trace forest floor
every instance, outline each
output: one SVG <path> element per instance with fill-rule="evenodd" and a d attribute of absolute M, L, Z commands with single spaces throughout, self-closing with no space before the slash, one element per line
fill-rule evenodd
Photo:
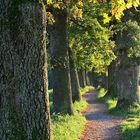
<path fill-rule="evenodd" d="M 122 121 L 122 118 L 111 115 L 107 112 L 107 108 L 106 105 L 98 101 L 97 96 L 97 92 L 96 90 L 89 92 L 82 96 L 87 100 L 87 101 L 89 104 L 87 108 L 83 113 L 88 121 L 85 127 L 85 129 L 81 138 L 79 139 L 82 140 L 122 140 L 122 136 L 120 131 L 119 130 L 119 126 Z"/>

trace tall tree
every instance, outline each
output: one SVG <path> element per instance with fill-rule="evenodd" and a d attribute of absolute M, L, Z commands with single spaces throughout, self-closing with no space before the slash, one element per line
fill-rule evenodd
<path fill-rule="evenodd" d="M 72 92 L 72 100 L 73 102 L 78 101 L 82 100 L 81 99 L 80 90 L 80 85 L 78 75 L 77 69 L 76 69 L 74 61 L 72 51 L 70 47 L 69 49 L 69 55 L 70 69 L 71 84 Z"/>
<path fill-rule="evenodd" d="M 139 68 L 140 48 L 140 24 L 138 19 L 137 21 L 137 15 L 139 18 L 140 12 L 136 12 L 134 8 L 131 9 L 126 11 L 123 19 L 121 25 L 122 23 L 123 30 L 117 34 L 117 39 L 116 44 L 117 42 L 118 56 L 118 60 L 119 58 L 118 65 L 118 71 L 117 82 L 118 102 L 118 106 L 121 107 L 122 107 L 137 103 L 139 104 L 140 103 L 139 92 Z"/>
<path fill-rule="evenodd" d="M 51 139 L 50 132 L 50 119 L 48 95 L 48 83 L 47 70 L 46 37 L 46 14 L 44 5 L 38 2 L 23 1 L 11 0 L 1 0 L 0 3 L 0 24 L 1 22 L 0 29 L 1 34 L 0 39 L 0 102 L 0 140 L 31 140 L 35 139 L 42 140 L 42 139 L 49 140 Z"/>
<path fill-rule="evenodd" d="M 57 113 L 69 114 L 73 114 L 72 105 L 72 96 L 70 78 L 69 60 L 68 51 L 68 28 L 67 30 L 68 24 L 68 13 L 66 9 L 57 9 L 53 8 L 52 11 L 53 16 L 55 21 L 50 27 L 50 40 L 51 60 L 53 76 L 53 103 L 54 111 Z"/>

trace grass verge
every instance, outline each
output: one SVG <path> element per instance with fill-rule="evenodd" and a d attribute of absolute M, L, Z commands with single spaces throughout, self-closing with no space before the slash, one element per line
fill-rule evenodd
<path fill-rule="evenodd" d="M 140 107 L 132 106 L 126 109 L 127 108 L 123 109 L 120 109 L 116 108 L 117 98 L 113 98 L 105 96 L 106 92 L 106 90 L 102 88 L 100 88 L 97 97 L 99 100 L 100 101 L 106 104 L 108 109 L 108 112 L 114 115 L 119 116 L 126 118 L 125 121 L 123 121 L 120 125 L 120 129 L 123 135 L 123 140 L 140 140 Z"/>
<path fill-rule="evenodd" d="M 71 115 L 52 115 L 52 124 L 53 134 L 54 140 L 78 140 L 78 138 L 79 138 L 81 134 L 84 129 L 84 127 L 86 123 L 87 122 L 85 117 L 81 114 L 81 111 L 87 107 L 87 102 L 83 100 L 79 102 L 75 102 L 74 107 L 74 115 L 70 116 Z"/>
<path fill-rule="evenodd" d="M 88 104 L 85 100 L 82 99 L 80 102 L 75 102 L 73 105 L 74 113 L 75 114 L 71 116 L 69 115 L 54 114 L 51 110 L 52 113 L 51 118 L 52 118 L 52 122 L 53 138 L 55 140 L 78 140 L 78 139 L 82 133 L 82 132 L 87 121 L 85 117 L 80 113 L 84 110 L 85 110 Z M 81 94 L 83 94 L 88 91 L 91 90 L 95 89 L 94 88 L 90 86 L 86 86 L 85 88 L 81 88 L 80 90 Z M 52 109 L 52 90 L 49 90 L 49 94 L 50 102 L 51 109 Z"/>

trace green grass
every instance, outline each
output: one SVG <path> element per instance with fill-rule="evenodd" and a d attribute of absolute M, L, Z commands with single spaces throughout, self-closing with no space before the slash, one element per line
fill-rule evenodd
<path fill-rule="evenodd" d="M 91 86 L 87 86 L 83 88 L 80 88 L 80 91 L 81 95 L 82 95 L 89 91 L 94 89 L 95 88 Z"/>
<path fill-rule="evenodd" d="M 120 129 L 123 135 L 123 140 L 140 140 L 140 107 L 138 106 L 130 106 L 129 108 L 121 109 L 116 108 L 117 98 L 112 98 L 105 96 L 106 92 L 106 90 L 102 88 L 101 88 L 98 93 L 97 98 L 102 102 L 106 104 L 108 109 L 108 112 L 114 115 L 121 116 L 125 118 L 125 121 L 122 122 L 122 124 L 120 124 Z"/>
<path fill-rule="evenodd" d="M 54 140 L 78 140 L 78 139 L 82 133 L 82 132 L 87 121 L 85 117 L 80 113 L 84 110 L 85 110 L 88 104 L 85 100 L 81 100 L 80 102 L 75 102 L 73 105 L 74 113 L 75 114 L 71 116 L 69 115 L 53 114 L 55 113 L 51 112 L 52 123 L 53 137 Z M 90 86 L 86 86 L 88 87 L 82 88 L 80 90 L 81 94 L 83 94 L 88 91 L 94 89 L 94 88 Z M 52 108 L 52 95 L 53 91 L 51 90 L 49 90 L 49 95 L 51 110 Z"/>
<path fill-rule="evenodd" d="M 79 138 L 81 134 L 84 129 L 84 127 L 86 123 L 87 122 L 85 118 L 80 112 L 87 107 L 87 102 L 83 100 L 80 102 L 76 102 L 74 105 L 74 115 L 70 116 L 71 115 L 54 115 L 52 116 L 52 120 L 53 134 L 54 140 L 78 140 L 78 138 Z"/>

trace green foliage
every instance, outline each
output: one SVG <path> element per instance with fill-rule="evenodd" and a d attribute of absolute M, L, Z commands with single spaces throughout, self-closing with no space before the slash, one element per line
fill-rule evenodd
<path fill-rule="evenodd" d="M 106 92 L 103 88 L 99 90 L 98 99 L 107 105 L 107 106 L 109 113 L 126 118 L 125 121 L 124 120 L 120 126 L 120 129 L 123 135 L 123 139 L 126 140 L 139 140 L 140 138 L 140 106 L 131 106 L 128 108 L 120 109 L 116 108 L 117 98 L 113 98 L 106 96 L 105 97 Z"/>
<path fill-rule="evenodd" d="M 120 20 L 123 14 L 124 10 L 131 8 L 132 6 L 137 7 L 140 5 L 140 1 L 138 0 L 112 0 L 111 3 L 112 7 L 111 5 L 112 9 L 111 12 L 112 10 L 112 14 L 116 19 Z"/>
<path fill-rule="evenodd" d="M 98 92 L 97 97 L 99 100 L 102 100 L 106 94 L 106 90 L 103 88 L 99 88 Z"/>
<path fill-rule="evenodd" d="M 79 138 L 81 134 L 84 129 L 84 127 L 86 123 L 87 122 L 85 118 L 80 112 L 84 110 L 87 106 L 87 102 L 82 100 L 81 102 L 76 102 L 74 105 L 74 112 L 75 112 L 73 116 L 67 115 L 63 116 L 58 114 L 59 115 L 52 115 L 52 122 L 53 134 L 54 140 L 78 140 L 78 138 Z"/>
<path fill-rule="evenodd" d="M 82 95 L 91 90 L 94 90 L 94 87 L 90 86 L 86 86 L 86 87 L 80 89 L 80 91 L 81 95 Z"/>
<path fill-rule="evenodd" d="M 85 100 L 81 100 L 80 102 L 75 102 L 73 106 L 74 106 L 74 112 L 80 112 L 84 110 L 86 109 L 84 108 L 86 108 L 88 104 Z"/>
<path fill-rule="evenodd" d="M 85 68 L 90 71 L 94 67 L 97 73 L 98 72 L 105 72 L 107 67 L 111 62 L 111 61 L 115 59 L 115 56 L 113 52 L 113 49 L 115 45 L 113 41 L 110 40 L 111 36 L 112 36 L 112 32 L 109 28 L 109 26 L 105 26 L 103 23 L 103 13 L 106 11 L 110 12 L 109 11 L 108 9 L 110 9 L 108 5 L 106 3 L 100 4 L 101 3 L 92 4 L 86 3 L 83 8 L 83 16 L 81 20 L 77 21 L 72 20 L 69 30 L 70 32 L 70 45 L 73 51 L 74 56 L 76 65 L 78 69 L 83 68 Z"/>
<path fill-rule="evenodd" d="M 127 42 L 126 46 L 129 48 L 128 53 L 129 57 L 140 57 L 140 27 L 136 21 L 131 21 L 131 20 L 127 22 L 126 25 L 126 29 L 124 29 L 129 31 L 129 33 L 127 39 L 128 39 Z"/>

